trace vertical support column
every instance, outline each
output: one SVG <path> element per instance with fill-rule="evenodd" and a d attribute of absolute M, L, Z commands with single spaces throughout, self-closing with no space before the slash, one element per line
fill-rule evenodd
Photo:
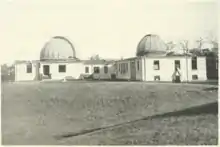
<path fill-rule="evenodd" d="M 15 62 L 15 81 L 17 81 L 17 64 Z"/>
<path fill-rule="evenodd" d="M 146 57 L 144 57 L 144 81 L 147 81 L 146 72 Z"/>
<path fill-rule="evenodd" d="M 186 57 L 185 55 L 186 59 L 186 81 L 188 84 L 188 70 L 189 72 L 188 67 L 188 58 L 187 53 L 188 55 L 188 49 L 186 49 Z"/>
<path fill-rule="evenodd" d="M 36 62 L 35 65 L 35 80 L 40 80 L 40 71 L 39 70 L 40 66 L 40 62 Z"/>

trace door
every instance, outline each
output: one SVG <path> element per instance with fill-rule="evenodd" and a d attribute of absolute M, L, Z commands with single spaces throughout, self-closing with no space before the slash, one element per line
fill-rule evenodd
<path fill-rule="evenodd" d="M 130 71 L 131 77 L 130 75 L 131 79 L 132 80 L 136 80 L 136 70 L 135 61 L 131 61 L 130 64 Z"/>
<path fill-rule="evenodd" d="M 175 60 L 175 64 L 174 69 L 177 68 L 181 69 L 180 68 L 180 60 Z"/>
<path fill-rule="evenodd" d="M 180 60 L 175 60 L 174 69 L 174 75 L 172 76 L 174 76 L 173 80 L 177 83 L 181 82 L 180 81 L 180 70 L 179 72 L 180 66 Z"/>
<path fill-rule="evenodd" d="M 207 76 L 207 79 L 218 79 L 218 60 L 216 58 L 212 57 L 206 57 L 206 68 L 207 74 L 206 72 Z"/>
<path fill-rule="evenodd" d="M 43 68 L 43 74 L 49 76 L 50 76 L 50 66 L 48 65 L 44 65 Z"/>

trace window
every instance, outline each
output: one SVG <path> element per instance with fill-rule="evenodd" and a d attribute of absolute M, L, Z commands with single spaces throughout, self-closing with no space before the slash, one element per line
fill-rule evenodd
<path fill-rule="evenodd" d="M 104 66 L 104 73 L 107 74 L 108 72 L 108 66 Z"/>
<path fill-rule="evenodd" d="M 117 70 L 118 68 L 118 64 L 114 64 L 115 69 Z"/>
<path fill-rule="evenodd" d="M 121 63 L 121 74 L 125 73 L 124 72 L 124 63 Z"/>
<path fill-rule="evenodd" d="M 126 70 L 125 70 L 127 74 L 128 70 L 128 63 L 124 64 L 126 65 Z"/>
<path fill-rule="evenodd" d="M 197 57 L 192 57 L 192 70 L 196 70 L 197 68 Z"/>
<path fill-rule="evenodd" d="M 121 71 L 121 67 L 120 69 L 121 65 L 119 62 L 118 67 L 119 73 Z"/>
<path fill-rule="evenodd" d="M 27 64 L 26 69 L 27 74 L 28 73 L 32 73 L 32 64 L 30 63 L 31 64 Z"/>
<path fill-rule="evenodd" d="M 89 73 L 89 67 L 85 67 L 85 73 Z"/>
<path fill-rule="evenodd" d="M 179 68 L 180 70 L 180 60 L 175 60 L 175 68 Z"/>
<path fill-rule="evenodd" d="M 94 67 L 94 73 L 100 73 L 100 68 L 98 67 Z"/>
<path fill-rule="evenodd" d="M 158 75 L 156 76 L 154 76 L 154 80 L 156 81 L 160 81 L 160 76 Z"/>
<path fill-rule="evenodd" d="M 218 59 L 216 59 L 216 68 L 218 71 Z"/>
<path fill-rule="evenodd" d="M 139 61 L 137 61 L 137 69 L 139 72 Z"/>
<path fill-rule="evenodd" d="M 192 79 L 194 80 L 198 80 L 198 75 L 192 75 Z"/>
<path fill-rule="evenodd" d="M 124 74 L 128 72 L 128 63 L 121 63 L 121 74 Z"/>
<path fill-rule="evenodd" d="M 66 65 L 59 65 L 59 71 L 60 73 L 63 72 L 61 73 L 66 72 Z"/>
<path fill-rule="evenodd" d="M 160 69 L 159 60 L 155 60 L 157 61 L 154 61 L 154 70 L 159 70 Z"/>
<path fill-rule="evenodd" d="M 48 65 L 43 65 L 43 74 L 46 75 L 50 75 L 50 66 Z"/>

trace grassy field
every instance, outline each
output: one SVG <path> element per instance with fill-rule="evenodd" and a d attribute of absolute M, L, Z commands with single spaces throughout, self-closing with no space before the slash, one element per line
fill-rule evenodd
<path fill-rule="evenodd" d="M 167 144 L 184 145 L 188 144 L 192 145 L 203 144 L 217 144 L 218 136 L 217 96 L 217 89 L 212 90 L 212 85 L 199 85 L 195 84 L 191 85 L 183 84 L 160 84 L 136 82 L 78 82 L 56 83 L 48 83 L 28 82 L 26 83 L 6 83 L 2 84 L 2 143 L 5 145 L 41 145 L 77 144 L 80 145 L 123 145 L 140 144 L 151 145 L 155 144 L 160 145 Z M 202 105 L 202 107 L 196 107 Z"/>

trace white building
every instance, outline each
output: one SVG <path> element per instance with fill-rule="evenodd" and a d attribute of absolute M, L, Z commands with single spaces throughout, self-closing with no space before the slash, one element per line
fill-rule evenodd
<path fill-rule="evenodd" d="M 120 60 L 111 61 L 99 60 L 81 60 L 76 57 L 76 52 L 71 42 L 63 37 L 57 36 L 52 38 L 44 47 L 41 51 L 39 61 L 20 61 L 16 62 L 15 67 L 15 81 L 26 81 L 50 79 L 51 80 L 74 79 L 82 79 L 87 78 L 107 80 L 113 79 L 126 80 L 151 81 L 159 81 L 178 82 L 191 81 L 196 80 L 203 81 L 207 80 L 208 73 L 212 73 L 218 71 L 217 65 L 209 66 L 217 63 L 213 60 L 209 60 L 205 57 L 200 56 L 194 57 L 190 55 L 167 55 L 167 47 L 165 43 L 156 35 L 149 34 L 143 37 L 139 43 L 137 49 L 136 53 L 136 57 Z"/>
<path fill-rule="evenodd" d="M 178 56 L 162 57 L 164 56 L 158 57 L 148 57 L 144 56 L 142 57 L 138 57 L 126 59 L 125 60 L 117 61 L 117 68 L 118 70 L 117 75 L 117 79 L 135 80 L 146 81 L 172 81 L 178 78 L 183 82 L 186 81 L 198 80 L 203 81 L 207 80 L 206 65 L 206 58 L 204 57 L 194 57 L 196 58 L 190 57 Z M 177 71 L 174 68 L 178 66 L 179 67 Z"/>
<path fill-rule="evenodd" d="M 49 42 L 47 42 L 41 51 L 40 56 L 40 61 L 17 61 L 15 64 L 15 81 L 23 81 L 42 80 L 49 79 L 53 80 L 72 79 L 81 79 L 90 76 L 94 79 L 111 79 L 112 75 L 110 74 L 115 72 L 113 67 L 114 61 L 96 60 L 81 60 L 76 57 L 76 52 L 72 44 L 69 40 L 61 36 L 57 36 L 52 38 Z"/>
<path fill-rule="evenodd" d="M 195 57 L 188 55 L 187 56 L 183 55 L 167 55 L 167 47 L 165 43 L 156 35 L 149 34 L 143 37 L 143 38 L 138 45 L 136 55 L 136 57 L 126 59 L 122 60 L 116 62 L 117 72 L 116 78 L 119 79 L 129 80 L 152 81 L 173 81 L 180 82 L 198 80 L 203 81 L 207 80 L 206 57 Z"/>

